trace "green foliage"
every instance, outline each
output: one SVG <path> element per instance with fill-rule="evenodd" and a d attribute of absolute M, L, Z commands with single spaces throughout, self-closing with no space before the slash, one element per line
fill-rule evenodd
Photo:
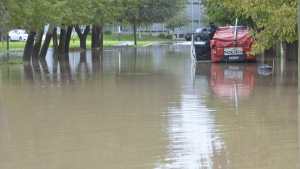
<path fill-rule="evenodd" d="M 157 36 L 162 39 L 166 38 L 166 35 L 163 33 L 161 33 Z"/>
<path fill-rule="evenodd" d="M 224 6 L 223 1 L 224 0 L 203 0 L 202 3 L 204 5 L 206 14 L 207 14 L 208 20 L 208 22 L 213 22 L 219 25 L 224 25 L 233 23 L 236 16 L 235 15 L 233 11 Z"/>
<path fill-rule="evenodd" d="M 123 23 L 127 23 L 141 25 L 145 25 L 153 23 L 159 23 L 164 22 L 176 15 L 177 13 L 182 11 L 182 9 L 184 9 L 186 1 L 184 0 L 122 0 L 120 4 L 121 6 L 120 8 L 122 12 L 121 11 L 120 19 Z"/>
<path fill-rule="evenodd" d="M 189 22 L 187 17 L 181 12 L 179 13 L 168 20 L 167 23 L 166 27 L 169 29 L 173 30 L 173 32 L 175 28 L 177 28 L 185 26 Z"/>
<path fill-rule="evenodd" d="M 162 34 L 159 34 L 158 38 L 163 39 L 171 40 L 173 37 L 173 35 L 171 34 L 166 34 L 160 33 Z"/>
<path fill-rule="evenodd" d="M 7 25 L 11 28 L 21 28 L 25 29 L 29 32 L 38 32 L 46 26 L 44 25 L 50 25 L 50 28 L 58 27 L 63 28 L 75 25 L 83 26 L 90 25 L 104 26 L 104 25 L 118 22 L 131 24 L 135 26 L 135 33 L 138 26 L 164 22 L 174 16 L 184 8 L 186 0 L 0 0 L 0 11 L 1 17 L 0 21 L 10 21 L 7 23 L 1 25 Z M 10 19 L 2 19 L 2 15 L 5 16 L 4 12 Z M 36 42 L 36 36 L 34 41 Z M 67 38 L 63 39 L 67 41 Z"/>
<path fill-rule="evenodd" d="M 107 30 L 103 32 L 105 33 L 103 34 L 108 35 L 112 35 L 112 31 L 111 30 Z"/>
<path fill-rule="evenodd" d="M 297 15 L 297 4 L 296 0 L 242 0 L 205 0 L 204 4 L 209 18 L 213 21 L 223 24 L 233 23 L 232 19 L 237 17 L 242 20 L 242 24 L 246 25 L 251 27 L 254 35 L 257 41 L 255 45 L 255 52 L 258 53 L 263 51 L 271 47 L 279 41 L 289 42 L 293 42 L 297 40 L 297 27 L 296 23 Z"/>
<path fill-rule="evenodd" d="M 2 32 L 7 31 L 8 27 L 8 23 L 9 19 L 8 10 L 7 12 L 6 7 L 3 1 L 0 1 L 0 32 Z"/>
<path fill-rule="evenodd" d="M 130 23 L 135 23 L 139 25 L 163 22 L 176 15 L 178 11 L 181 11 L 185 5 L 185 0 L 83 0 L 85 1 L 79 0 L 2 0 L 0 3 L 0 12 L 1 16 L 0 21 L 3 20 L 5 11 L 10 18 L 4 20 L 9 20 L 9 25 L 12 27 L 18 27 L 30 30 L 37 30 L 45 25 L 50 24 L 59 26 L 66 25 L 72 25 L 76 24 L 80 25 L 101 24 L 117 22 Z"/>
<path fill-rule="evenodd" d="M 39 29 L 47 23 L 50 19 L 51 15 L 49 15 L 51 12 L 51 0 L 21 0 L 23 1 L 15 0 L 5 0 L 4 3 L 6 7 L 10 17 L 10 26 L 13 27 L 20 27 L 24 28 L 28 30 L 34 30 Z"/>
<path fill-rule="evenodd" d="M 37 30 L 48 24 L 56 25 L 57 26 L 77 24 L 81 25 L 85 25 L 97 23 L 101 24 L 114 20 L 118 13 L 114 4 L 115 0 L 84 0 L 86 1 L 78 0 L 16 0 L 5 0 L 0 3 L 0 14 L 2 15 L 3 11 L 1 7 L 5 6 L 10 17 L 8 20 L 11 27 L 16 27 L 23 28 L 29 30 Z M 1 23 L 2 16 L 0 20 Z"/>
<path fill-rule="evenodd" d="M 226 2 L 228 0 L 202 0 L 202 4 L 205 8 L 205 12 L 206 12 L 208 19 L 207 17 L 208 22 L 212 22 L 218 25 L 232 25 L 235 23 L 235 19 L 238 18 L 239 20 L 239 24 L 251 27 L 255 27 L 255 23 L 253 23 L 252 19 L 242 13 L 238 12 L 238 8 L 233 9 L 228 6 Z"/>

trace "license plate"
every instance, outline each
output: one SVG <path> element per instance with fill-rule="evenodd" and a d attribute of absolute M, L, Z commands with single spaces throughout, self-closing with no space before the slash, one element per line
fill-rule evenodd
<path fill-rule="evenodd" d="M 228 60 L 239 60 L 241 58 L 238 56 L 228 56 Z"/>
<path fill-rule="evenodd" d="M 234 55 L 243 55 L 243 49 L 241 48 L 225 48 L 224 51 L 224 55 L 227 56 L 234 56 L 231 58 L 229 57 L 230 60 L 235 60 L 240 58 Z"/>

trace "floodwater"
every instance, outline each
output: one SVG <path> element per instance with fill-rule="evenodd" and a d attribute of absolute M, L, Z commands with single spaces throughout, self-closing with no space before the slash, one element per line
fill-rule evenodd
<path fill-rule="evenodd" d="M 70 62 L 61 66 L 52 56 L 51 50 L 47 58 L 47 63 L 41 64 L 39 68 L 24 65 L 0 66 L 0 169 L 174 169 L 294 169 L 300 167 L 299 155 L 300 135 L 299 116 L 297 102 L 297 70 L 296 64 L 268 58 L 263 62 L 269 66 L 260 63 L 238 64 L 215 64 L 205 63 L 194 65 L 191 61 L 188 47 L 172 46 L 157 46 L 135 50 L 131 48 L 106 49 L 101 57 L 94 52 L 80 53 L 69 53 Z"/>

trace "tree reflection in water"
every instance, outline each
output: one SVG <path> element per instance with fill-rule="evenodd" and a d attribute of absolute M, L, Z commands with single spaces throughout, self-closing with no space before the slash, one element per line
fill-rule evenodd
<path fill-rule="evenodd" d="M 34 60 L 27 64 L 24 64 L 24 69 L 25 79 L 29 81 L 47 81 L 53 83 L 61 82 L 62 83 L 70 83 L 76 79 L 88 79 L 90 74 L 99 74 L 102 69 L 102 54 L 104 53 L 98 50 L 77 52 L 73 53 L 70 58 L 70 54 L 65 54 L 67 53 L 62 54 L 55 51 L 50 50 L 49 54 L 48 54 L 46 59 Z M 92 54 L 91 56 L 87 56 L 87 52 Z M 79 57 L 76 55 L 79 54 Z"/>

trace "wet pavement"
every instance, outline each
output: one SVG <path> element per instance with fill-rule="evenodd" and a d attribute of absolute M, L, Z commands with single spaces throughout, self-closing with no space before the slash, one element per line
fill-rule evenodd
<path fill-rule="evenodd" d="M 25 65 L 0 66 L 0 169 L 96 169 L 100 168 L 115 169 L 279 169 L 294 169 L 300 167 L 299 156 L 300 132 L 299 122 L 297 86 L 297 64 L 267 58 L 264 63 L 234 64 L 214 64 L 206 63 L 192 64 L 189 47 L 179 46 L 155 46 L 136 50 L 132 48 L 107 49 L 101 54 L 89 51 L 85 53 L 72 52 L 69 56 L 69 62 L 63 63 L 53 58 L 51 50 L 46 62 L 34 67 Z"/>

